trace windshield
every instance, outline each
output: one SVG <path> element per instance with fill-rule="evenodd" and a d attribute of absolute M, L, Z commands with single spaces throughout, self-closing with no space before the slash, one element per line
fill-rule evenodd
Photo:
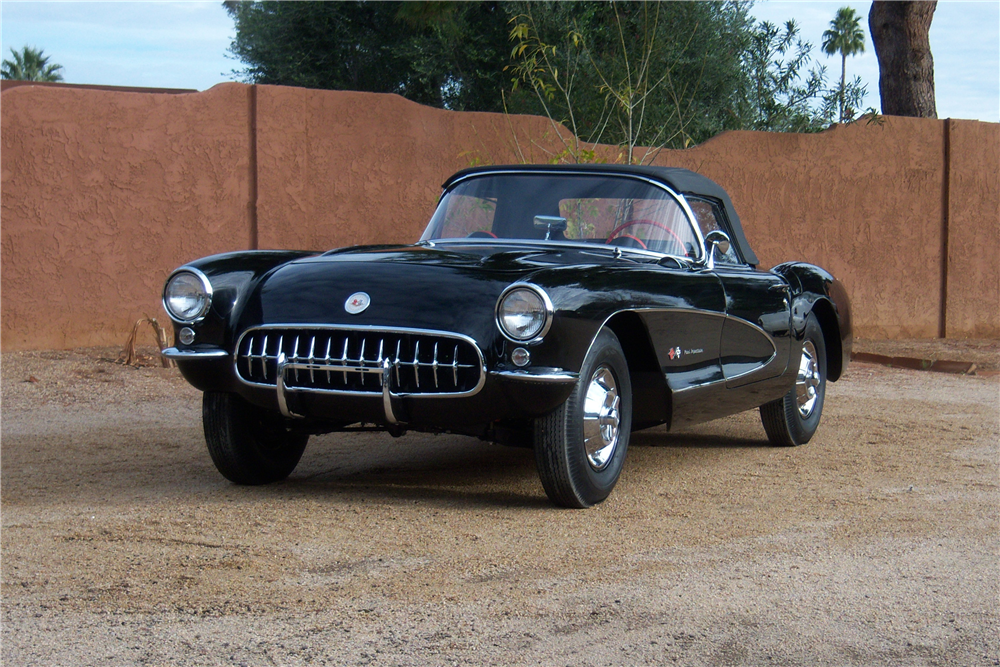
<path fill-rule="evenodd" d="M 565 241 L 613 245 L 691 258 L 700 257 L 701 244 L 684 210 L 668 191 L 640 180 L 610 175 L 540 174 L 494 174 L 471 178 L 461 182 L 444 195 L 421 240 L 469 238 Z"/>

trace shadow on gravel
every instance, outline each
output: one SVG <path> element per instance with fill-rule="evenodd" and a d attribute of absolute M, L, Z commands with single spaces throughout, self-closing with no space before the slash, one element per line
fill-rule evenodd
<path fill-rule="evenodd" d="M 343 493 L 345 501 L 436 502 L 446 505 L 460 504 L 477 507 L 536 508 L 549 506 L 536 474 L 534 454 L 530 449 L 503 447 L 460 436 L 412 434 L 396 439 L 384 434 L 335 434 L 313 437 L 297 470 L 286 481 L 263 487 L 236 487 L 220 476 L 212 464 L 198 427 L 134 429 L 90 427 L 71 434 L 69 438 L 23 434 L 5 437 L 2 482 L 5 503 L 23 506 L 50 502 L 152 503 L 181 498 L 205 502 L 275 500 L 292 497 L 321 497 L 332 500 Z M 726 450 L 767 447 L 767 440 L 737 437 L 710 432 L 670 434 L 659 428 L 633 434 L 630 446 L 642 451 L 642 466 L 648 470 L 675 470 Z"/>
<path fill-rule="evenodd" d="M 771 447 L 766 439 L 743 438 L 706 433 L 669 433 L 639 432 L 633 434 L 629 446 L 668 448 L 728 449 L 739 448 L 750 448 Z"/>

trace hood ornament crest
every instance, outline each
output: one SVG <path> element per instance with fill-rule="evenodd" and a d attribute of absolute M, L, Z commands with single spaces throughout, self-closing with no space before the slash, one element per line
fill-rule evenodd
<path fill-rule="evenodd" d="M 354 315 L 359 314 L 367 309 L 371 302 L 370 296 L 364 292 L 357 292 L 348 297 L 344 307 L 347 313 Z"/>

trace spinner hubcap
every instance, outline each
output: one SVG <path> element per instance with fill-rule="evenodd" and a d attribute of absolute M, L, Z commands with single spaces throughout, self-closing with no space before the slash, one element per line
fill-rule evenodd
<path fill-rule="evenodd" d="M 602 365 L 595 370 L 587 388 L 584 404 L 583 433 L 584 443 L 588 461 L 592 468 L 598 471 L 603 470 L 613 457 L 619 439 L 620 423 L 620 398 L 615 378 L 609 368 Z"/>
<path fill-rule="evenodd" d="M 814 410 L 818 396 L 818 390 L 821 380 L 816 348 L 812 340 L 808 339 L 804 341 L 796 383 L 797 406 L 800 414 L 803 418 L 808 418 Z"/>

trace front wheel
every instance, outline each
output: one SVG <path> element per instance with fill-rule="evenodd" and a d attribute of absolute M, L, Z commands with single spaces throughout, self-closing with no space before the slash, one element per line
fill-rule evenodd
<path fill-rule="evenodd" d="M 630 435 L 632 398 L 629 371 L 620 343 L 612 331 L 605 329 L 599 333 L 586 357 L 575 389 L 565 403 L 550 414 L 535 421 L 535 449 L 537 469 L 544 488 L 551 501 L 563 507 L 585 508 L 603 501 L 613 489 L 622 471 Z"/>
<path fill-rule="evenodd" d="M 824 402 L 827 370 L 825 342 L 821 328 L 814 314 L 810 313 L 807 319 L 795 386 L 784 397 L 761 406 L 760 413 L 762 422 L 771 444 L 777 446 L 795 446 L 807 443 L 814 434 L 819 424 Z"/>
<path fill-rule="evenodd" d="M 289 431 L 280 415 L 254 406 L 235 394 L 218 392 L 205 392 L 203 399 L 203 423 L 208 450 L 218 471 L 231 482 L 243 485 L 258 485 L 283 480 L 293 471 L 302 456 L 308 440 L 308 435 Z"/>

